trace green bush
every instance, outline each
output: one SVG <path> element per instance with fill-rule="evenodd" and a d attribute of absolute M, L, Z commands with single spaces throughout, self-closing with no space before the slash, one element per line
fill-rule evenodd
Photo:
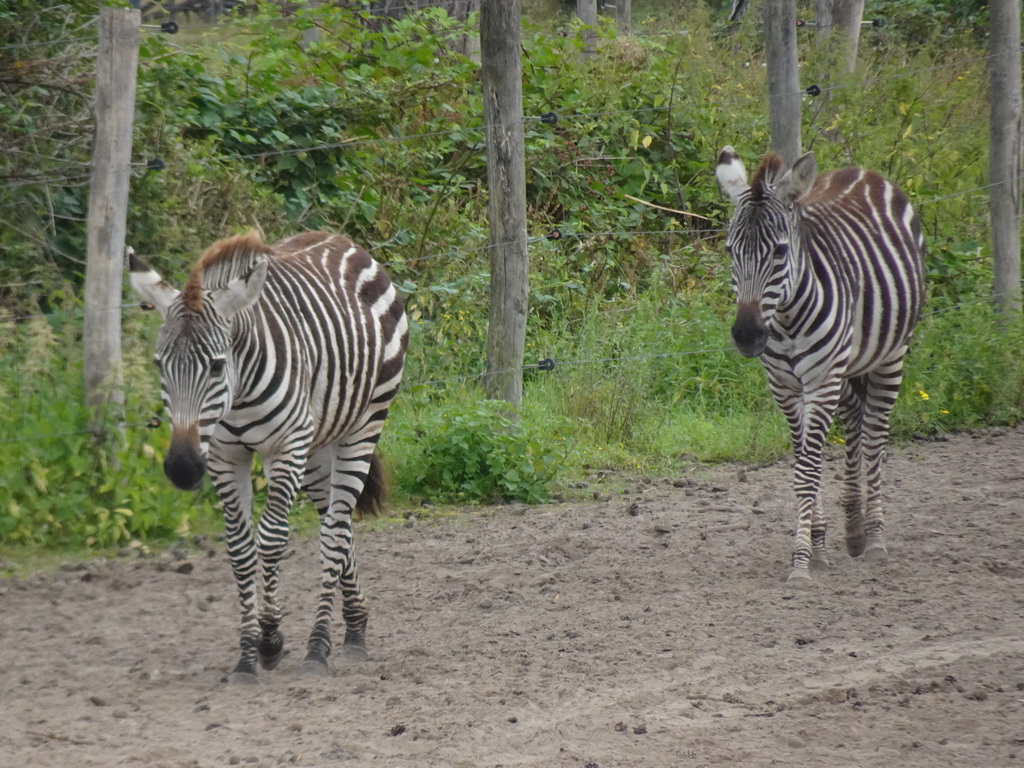
<path fill-rule="evenodd" d="M 977 428 L 993 424 L 1015 424 L 1024 416 L 1024 361 L 1019 352 L 1020 340 L 1024 335 L 1024 323 L 1020 317 L 998 313 L 988 298 L 978 298 L 953 307 L 939 308 L 927 314 L 917 330 L 906 364 L 904 380 L 899 402 L 893 414 L 893 432 L 898 439 L 917 434 L 932 435 L 950 431 Z"/>
<path fill-rule="evenodd" d="M 565 440 L 556 430 L 531 427 L 513 420 L 506 402 L 484 400 L 461 407 L 447 406 L 419 420 L 414 427 L 403 425 L 406 431 L 412 430 L 412 435 L 399 442 L 405 452 L 400 480 L 402 490 L 411 495 L 419 495 L 438 502 L 491 502 L 516 500 L 531 503 L 549 500 L 549 488 L 565 461 Z"/>
<path fill-rule="evenodd" d="M 68 319 L 33 317 L 0 338 L 0 431 L 6 442 L 0 454 L 0 541 L 9 544 L 110 547 L 139 537 L 151 541 L 183 534 L 198 520 L 214 517 L 210 489 L 189 496 L 174 489 L 163 475 L 162 460 L 168 441 L 167 429 L 148 430 L 145 425 L 160 403 L 147 363 L 144 373 L 139 361 L 144 355 L 148 364 L 151 354 L 141 353 L 141 344 L 129 345 L 126 351 L 126 382 L 128 422 L 122 441 L 115 419 L 109 420 L 107 445 L 98 445 L 89 432 L 90 417 L 85 407 L 80 354 L 77 350 L 79 316 L 73 314 Z"/>

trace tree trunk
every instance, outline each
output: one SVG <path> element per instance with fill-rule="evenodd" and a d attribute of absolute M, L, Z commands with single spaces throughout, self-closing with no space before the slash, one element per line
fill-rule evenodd
<path fill-rule="evenodd" d="M 488 398 L 503 400 L 518 408 L 522 401 L 522 371 L 528 303 L 528 272 L 524 134 L 520 42 L 521 0 L 483 0 L 481 10 L 481 49 L 489 199 L 488 204 L 491 273 L 490 302 L 485 387 Z"/>
<path fill-rule="evenodd" d="M 991 0 L 989 5 L 990 21 L 990 140 L 989 179 L 991 186 L 989 204 L 991 218 L 994 280 L 993 295 L 997 305 L 1006 310 L 1021 311 L 1021 195 L 1022 151 L 1021 0 Z"/>

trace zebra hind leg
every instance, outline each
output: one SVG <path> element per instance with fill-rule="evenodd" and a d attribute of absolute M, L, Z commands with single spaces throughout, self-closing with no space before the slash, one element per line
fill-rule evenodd
<path fill-rule="evenodd" d="M 844 474 L 840 502 L 845 518 L 845 537 L 847 552 L 852 557 L 857 557 L 864 553 L 866 541 L 864 523 L 864 496 L 862 488 L 863 448 L 863 431 L 867 378 L 862 376 L 844 381 L 838 411 L 844 426 L 846 442 Z"/>
<path fill-rule="evenodd" d="M 865 440 L 865 460 L 867 495 L 864 528 L 864 539 L 863 560 L 871 562 L 885 562 L 888 558 L 888 554 L 884 541 L 884 513 L 881 495 L 881 467 L 885 446 L 884 433 L 879 435 L 876 430 L 870 430 Z"/>
<path fill-rule="evenodd" d="M 877 368 L 868 375 L 863 424 L 863 445 L 866 494 L 864 521 L 865 540 L 863 559 L 870 562 L 884 562 L 889 558 L 884 541 L 884 512 L 881 490 L 881 477 L 882 463 L 889 434 L 889 419 L 897 398 L 902 378 L 903 359 L 901 354 L 897 359 Z"/>
<path fill-rule="evenodd" d="M 324 569 L 321 584 L 321 593 L 314 625 L 307 644 L 307 654 L 302 666 L 302 674 L 321 677 L 329 674 L 328 660 L 333 648 L 332 616 L 337 588 L 341 583 L 344 602 L 342 613 L 346 623 L 346 635 L 339 658 L 350 662 L 367 660 L 365 636 L 368 614 L 355 580 L 351 515 L 348 511 L 340 513 L 331 511 L 323 517 L 321 523 L 321 557 Z"/>
<path fill-rule="evenodd" d="M 366 647 L 366 630 L 368 622 L 368 612 L 367 605 L 359 586 L 352 526 L 351 507 L 347 507 L 338 517 L 335 524 L 340 546 L 338 550 L 340 566 L 338 584 L 342 598 L 342 616 L 346 626 L 346 631 L 339 657 L 348 663 L 360 663 L 370 659 Z M 339 477 L 339 482 L 350 485 L 356 507 L 365 514 L 376 514 L 381 508 L 385 494 L 385 483 L 378 460 L 373 454 L 377 436 L 373 436 L 350 448 L 343 448 L 339 454 L 338 465 L 348 471 Z M 363 455 L 345 460 L 347 452 L 357 452 Z M 366 455 L 367 447 L 371 453 Z"/>
<path fill-rule="evenodd" d="M 301 674 L 312 677 L 323 677 L 329 674 L 328 659 L 331 649 L 331 609 L 333 601 L 333 586 L 337 578 L 328 571 L 329 560 L 325 547 L 324 533 L 327 518 L 330 513 L 332 498 L 333 448 L 319 450 L 308 457 L 303 487 L 308 497 L 317 509 L 320 520 L 321 532 L 320 551 L 321 561 L 328 572 L 324 574 L 321 585 L 322 593 L 314 629 L 307 643 L 307 654 L 301 666 Z M 324 594 L 327 601 L 326 611 Z"/>
<path fill-rule="evenodd" d="M 352 512 L 367 480 L 370 464 L 369 457 L 350 458 L 344 449 L 326 448 L 312 458 L 317 469 L 307 470 L 307 490 L 320 512 L 321 520 L 320 551 L 322 564 L 321 593 L 314 625 L 307 644 L 307 654 L 302 666 L 303 673 L 312 676 L 329 675 L 328 659 L 333 649 L 333 611 L 337 590 L 341 586 L 346 634 L 339 657 L 344 661 L 354 662 L 368 660 L 365 638 L 368 613 L 358 587 L 353 546 Z"/>

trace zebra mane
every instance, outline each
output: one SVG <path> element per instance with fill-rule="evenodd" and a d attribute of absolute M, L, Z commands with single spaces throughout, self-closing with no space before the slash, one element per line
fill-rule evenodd
<path fill-rule="evenodd" d="M 251 230 L 247 233 L 219 240 L 209 247 L 192 267 L 188 280 L 182 291 L 182 298 L 186 307 L 193 312 L 201 311 L 203 302 L 203 292 L 224 288 L 232 281 L 246 275 L 261 261 L 273 257 L 275 253 L 272 247 L 266 244 L 255 230 Z"/>
<path fill-rule="evenodd" d="M 769 152 L 756 170 L 750 185 L 752 199 L 756 201 L 763 199 L 766 194 L 772 190 L 785 171 L 785 164 L 782 158 L 774 152 Z"/>

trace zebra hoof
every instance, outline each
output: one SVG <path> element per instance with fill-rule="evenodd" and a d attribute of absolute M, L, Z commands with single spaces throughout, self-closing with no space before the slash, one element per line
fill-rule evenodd
<path fill-rule="evenodd" d="M 300 669 L 300 673 L 303 677 L 316 678 L 326 678 L 330 676 L 329 668 L 326 662 L 318 659 L 313 659 L 307 658 L 302 663 Z"/>
<path fill-rule="evenodd" d="M 279 664 L 284 655 L 284 639 L 282 633 L 276 632 L 271 639 L 262 639 L 257 648 L 258 659 L 261 666 L 266 670 L 274 670 Z"/>
<path fill-rule="evenodd" d="M 228 678 L 228 684 L 231 686 L 250 686 L 260 684 L 256 674 L 251 672 L 243 672 L 235 671 L 230 674 Z"/>
<path fill-rule="evenodd" d="M 862 533 L 861 535 L 849 537 L 846 538 L 846 545 L 847 551 L 850 557 L 857 557 L 864 553 L 866 540 L 865 536 Z"/>
<path fill-rule="evenodd" d="M 799 568 L 793 568 L 786 579 L 787 586 L 799 589 L 809 588 L 813 583 L 812 577 L 807 569 Z"/>
<path fill-rule="evenodd" d="M 809 567 L 811 572 L 820 573 L 827 572 L 831 567 L 829 559 L 823 555 L 818 557 L 812 557 Z"/>
<path fill-rule="evenodd" d="M 342 646 L 338 655 L 341 660 L 347 663 L 357 664 L 369 661 L 370 657 L 364 645 L 346 645 Z"/>
<path fill-rule="evenodd" d="M 888 561 L 888 554 L 884 544 L 877 543 L 871 545 L 866 548 L 863 554 L 863 560 L 867 562 L 874 562 L 879 563 Z"/>

